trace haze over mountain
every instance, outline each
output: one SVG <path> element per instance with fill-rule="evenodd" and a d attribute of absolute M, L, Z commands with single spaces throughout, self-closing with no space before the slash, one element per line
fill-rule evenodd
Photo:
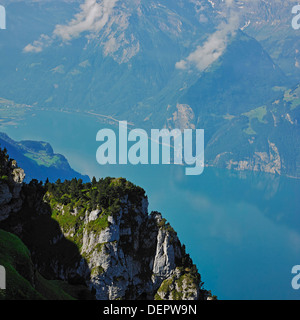
<path fill-rule="evenodd" d="M 136 126 L 148 129 L 161 127 L 202 128 L 206 130 L 206 156 L 208 164 L 241 170 L 257 170 L 299 177 L 299 85 L 300 81 L 299 62 L 299 33 L 291 28 L 292 15 L 291 10 L 296 1 L 196 1 L 156 1 L 127 0 L 119 1 L 94 0 L 78 1 L 46 1 L 2 1 L 7 10 L 7 30 L 0 33 L 0 66 L 4 80 L 0 84 L 0 97 L 37 107 L 96 113 L 131 122 Z"/>

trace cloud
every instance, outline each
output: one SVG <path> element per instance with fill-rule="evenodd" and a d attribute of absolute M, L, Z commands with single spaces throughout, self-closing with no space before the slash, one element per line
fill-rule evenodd
<path fill-rule="evenodd" d="M 106 42 L 104 47 L 105 49 L 104 51 L 105 55 L 109 55 L 108 54 L 116 52 L 119 48 L 120 45 L 118 44 L 117 40 L 113 37 L 111 38 Z"/>
<path fill-rule="evenodd" d="M 177 69 L 184 70 L 188 69 L 195 65 L 200 72 L 206 69 L 222 55 L 226 48 L 229 40 L 235 33 L 239 26 L 239 17 L 237 13 L 234 9 L 232 0 L 227 0 L 226 5 L 228 9 L 228 19 L 220 24 L 217 29 L 207 40 L 202 46 L 198 46 L 196 50 L 190 54 L 187 58 L 177 62 L 175 66 Z"/>
<path fill-rule="evenodd" d="M 74 38 L 79 37 L 81 33 L 86 32 L 98 32 L 105 26 L 108 21 L 113 9 L 116 4 L 118 0 L 103 0 L 99 2 L 96 0 L 86 0 L 85 3 L 80 6 L 81 10 L 78 14 L 75 15 L 74 19 L 70 21 L 69 25 L 57 25 L 53 33 L 56 36 L 68 41 Z"/>
<path fill-rule="evenodd" d="M 41 46 L 37 46 L 30 44 L 29 44 L 22 50 L 26 53 L 32 52 L 35 53 L 41 52 L 43 50 Z"/>
<path fill-rule="evenodd" d="M 23 49 L 23 52 L 28 53 L 30 52 L 35 53 L 41 52 L 45 48 L 51 45 L 56 38 L 60 39 L 64 41 L 69 41 L 80 36 L 83 32 L 95 33 L 99 32 L 107 23 L 118 0 L 85 0 L 85 2 L 80 5 L 80 12 L 74 16 L 74 17 L 68 24 L 64 25 L 57 25 L 54 30 L 52 35 L 50 37 L 46 35 L 41 35 L 39 39 L 28 45 Z"/>
<path fill-rule="evenodd" d="M 34 41 L 32 44 L 28 44 L 23 50 L 24 53 L 37 53 L 41 52 L 44 48 L 45 47 L 49 46 L 53 41 L 54 40 L 50 37 L 46 35 L 42 34 L 39 39 L 39 40 Z"/>

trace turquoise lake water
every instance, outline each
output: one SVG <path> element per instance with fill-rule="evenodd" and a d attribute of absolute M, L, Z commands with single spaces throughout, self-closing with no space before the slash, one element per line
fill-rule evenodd
<path fill-rule="evenodd" d="M 150 210 L 160 211 L 177 232 L 181 241 L 185 244 L 205 283 L 205 288 L 210 290 L 221 299 L 300 299 L 300 291 L 293 290 L 291 284 L 293 276 L 291 272 L 293 265 L 300 265 L 300 203 L 299 199 L 300 181 L 263 173 L 249 173 L 207 168 L 201 176 L 185 176 L 185 168 L 176 166 L 109 166 L 101 167 L 96 161 L 96 151 L 99 145 L 96 141 L 96 133 L 102 128 L 107 127 L 94 118 L 79 114 L 71 114 L 59 112 L 40 111 L 13 125 L 0 127 L 0 131 L 6 132 L 14 140 L 41 140 L 49 142 L 57 153 L 65 155 L 73 168 L 83 174 L 99 177 L 111 176 L 116 177 L 124 177 L 145 189 L 149 198 Z"/>

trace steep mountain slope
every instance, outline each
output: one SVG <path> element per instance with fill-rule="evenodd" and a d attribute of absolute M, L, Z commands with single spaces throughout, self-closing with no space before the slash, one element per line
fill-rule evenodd
<path fill-rule="evenodd" d="M 195 111 L 196 115 L 215 114 L 220 116 L 226 114 L 236 115 L 250 110 L 258 104 L 263 104 L 279 96 L 272 88 L 276 86 L 282 86 L 288 82 L 286 77 L 279 67 L 275 65 L 269 56 L 254 39 L 239 33 L 229 46 L 223 55 L 214 66 L 202 75 L 200 77 L 194 85 L 192 85 L 179 102 L 191 105 Z"/>
<path fill-rule="evenodd" d="M 89 32 L 82 32 L 81 37 L 71 36 L 70 45 L 60 37 L 67 37 L 61 32 L 70 30 L 60 27 L 61 36 L 51 39 L 43 36 L 41 40 L 31 29 L 41 30 L 41 33 L 50 37 L 59 17 L 62 25 L 66 25 L 69 13 L 78 11 L 78 5 L 72 4 L 60 4 L 56 2 L 38 4 L 34 3 L 23 4 L 21 9 L 19 3 L 9 5 L 6 11 L 10 12 L 11 25 L 20 20 L 20 14 L 32 20 L 24 31 L 19 28 L 9 29 L 3 36 L 3 45 L 0 55 L 6 57 L 6 61 L 2 60 L 1 69 L 6 80 L 2 85 L 0 89 L 2 96 L 19 102 L 48 107 L 96 110 L 112 115 L 127 113 L 133 105 L 147 97 L 151 97 L 164 87 L 175 67 L 175 63 L 180 59 L 182 50 L 194 41 L 194 33 L 198 33 L 200 38 L 204 38 L 209 26 L 200 24 L 191 3 L 184 4 L 185 10 L 185 17 L 181 16 L 183 2 L 169 1 L 168 6 L 160 5 L 155 0 L 145 4 L 138 1 L 125 1 L 117 4 L 104 27 L 87 40 L 84 36 Z M 43 21 L 39 18 L 41 11 L 48 23 L 52 23 L 53 30 L 47 30 L 48 24 L 42 26 Z M 29 40 L 16 45 L 11 39 L 23 37 Z M 43 84 L 42 89 L 39 84 L 42 78 Z M 63 11 L 65 18 L 61 19 Z M 12 53 L 7 57 L 8 52 Z M 30 11 L 30 16 L 26 13 Z"/>
<path fill-rule="evenodd" d="M 223 55 L 207 70 L 203 73 L 191 87 L 183 91 L 176 104 L 168 106 L 166 126 L 170 128 L 179 127 L 183 129 L 188 127 L 197 128 L 205 128 L 205 135 L 206 145 L 205 154 L 208 165 L 238 170 L 254 170 L 299 177 L 299 152 L 300 148 L 298 115 L 300 103 L 298 86 L 292 85 L 293 81 L 289 80 L 261 46 L 252 38 L 240 32 L 228 46 Z"/>
<path fill-rule="evenodd" d="M 269 54 L 277 65 L 288 75 L 294 78 L 298 81 L 300 80 L 299 64 L 300 56 L 299 48 L 300 44 L 299 31 L 292 28 L 292 20 L 295 16 L 292 12 L 292 8 L 300 3 L 296 0 L 278 1 L 266 1 L 240 1 L 241 7 L 241 26 L 244 26 L 243 31 L 252 36 L 261 43 L 263 47 Z"/>
<path fill-rule="evenodd" d="M 0 227 L 20 237 L 31 253 L 21 244 L 12 245 L 12 252 L 6 247 L 0 249 L 0 257 L 5 256 L 6 267 L 16 266 L 18 261 L 14 259 L 13 252 L 17 252 L 18 246 L 26 253 L 26 263 L 28 274 L 22 276 L 30 283 L 23 287 L 24 279 L 14 277 L 15 270 L 10 270 L 11 274 L 8 280 L 14 281 L 14 288 L 24 291 L 24 298 L 41 298 L 40 292 L 48 289 L 46 298 L 50 296 L 65 298 L 63 289 L 72 290 L 67 285 L 57 281 L 48 282 L 42 278 L 63 281 L 73 285 L 73 291 L 84 293 L 88 299 L 87 289 L 99 300 L 133 299 L 184 300 L 202 300 L 211 297 L 210 293 L 203 288 L 203 283 L 196 267 L 180 242 L 176 233 L 160 214 L 155 212 L 148 215 L 148 202 L 144 190 L 123 179 L 107 178 L 85 184 L 80 180 L 75 179 L 61 183 L 43 185 L 34 180 L 28 185 L 23 183 L 24 172 L 0 149 Z M 36 283 L 30 275 L 36 271 L 41 275 Z M 20 241 L 0 231 L 0 237 L 9 237 L 14 242 Z"/>
<path fill-rule="evenodd" d="M 204 46 L 214 32 L 220 32 L 215 41 L 216 51 L 220 50 L 219 46 L 225 47 L 233 36 L 239 44 L 237 48 L 231 46 L 232 56 L 225 71 L 232 67 L 236 61 L 235 57 L 248 52 L 253 61 L 260 60 L 261 51 L 257 49 L 258 45 L 254 41 L 248 45 L 240 36 L 234 37 L 238 27 L 224 3 L 219 11 L 207 1 L 170 1 L 164 4 L 154 1 L 143 3 L 139 1 L 114 1 L 107 9 L 107 19 L 101 24 L 101 14 L 106 2 L 102 0 L 91 7 L 99 13 L 99 22 L 96 18 L 90 26 L 80 28 L 82 16 L 89 17 L 90 12 L 88 6 L 82 6 L 73 22 L 65 18 L 64 23 L 56 24 L 57 18 L 52 22 L 53 30 L 44 34 L 45 27 L 40 26 L 40 20 L 32 19 L 36 29 L 41 29 L 42 38 L 34 37 L 35 33 L 29 36 L 33 39 L 21 47 L 6 41 L 5 51 L 12 51 L 18 56 L 14 66 L 10 57 L 11 70 L 7 70 L 7 64 L 3 66 L 6 81 L 0 87 L 0 95 L 18 102 L 45 107 L 95 111 L 133 122 L 137 125 L 142 125 L 145 118 L 159 110 L 159 114 L 153 125 L 158 125 L 159 118 L 163 118 L 165 109 L 176 102 L 184 89 L 190 88 L 200 76 L 203 82 L 202 71 L 193 66 L 190 72 L 180 72 L 180 63 L 199 46 Z M 41 5 L 31 3 L 26 6 L 38 14 L 43 9 L 49 12 L 48 21 L 52 21 L 54 12 L 78 12 L 78 5 L 70 3 L 70 9 L 66 11 L 65 4 L 55 7 L 47 2 Z M 267 70 L 270 61 L 260 73 L 255 89 L 259 90 L 255 96 L 260 100 L 262 91 L 268 86 L 263 80 L 274 76 L 272 70 Z M 243 77 L 237 79 L 242 90 L 246 91 L 252 79 L 247 81 L 249 67 L 246 60 L 234 68 L 240 68 Z M 16 19 L 19 14 L 16 3 L 12 9 L 12 17 Z M 233 108 L 232 101 L 224 101 L 224 105 Z M 7 30 L 10 37 L 15 37 L 14 30 Z M 214 55 L 213 48 L 204 55 Z M 214 97 L 214 92 L 208 92 L 209 97 Z M 254 95 L 246 92 L 247 99 Z M 221 33 L 222 27 L 229 29 Z M 263 60 L 256 67 L 263 66 Z M 38 84 L 43 80 L 42 88 Z M 238 95 L 239 91 L 232 93 Z"/>

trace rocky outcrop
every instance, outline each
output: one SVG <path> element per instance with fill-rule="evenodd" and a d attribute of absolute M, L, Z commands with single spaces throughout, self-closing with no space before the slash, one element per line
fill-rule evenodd
<path fill-rule="evenodd" d="M 181 130 L 188 129 L 195 129 L 196 127 L 196 122 L 195 115 L 193 110 L 190 105 L 184 104 L 177 104 L 175 109 L 170 106 L 168 106 L 168 113 L 173 112 L 170 117 L 170 118 L 167 119 L 167 123 L 166 126 L 171 130 L 176 128 Z"/>
<path fill-rule="evenodd" d="M 180 268 L 176 268 L 167 279 L 163 281 L 161 285 L 157 291 L 155 298 L 158 300 L 198 300 L 200 295 L 200 291 L 199 286 L 196 285 L 197 281 L 191 274 L 183 273 L 181 272 Z"/>
<path fill-rule="evenodd" d="M 148 213 L 148 201 L 144 190 L 123 179 L 106 178 L 102 181 L 84 184 L 76 179 L 62 183 L 42 185 L 37 180 L 23 186 L 24 171 L 16 166 L 16 162 L 10 162 L 9 176 L 0 182 L 0 227 L 19 236 L 31 252 L 32 260 L 37 270 L 48 279 L 57 279 L 80 285 L 85 284 L 98 300 L 149 299 L 190 299 L 194 300 L 205 299 L 211 295 L 203 289 L 199 273 L 174 230 L 158 212 Z"/>
<path fill-rule="evenodd" d="M 81 262 L 77 271 L 81 275 L 86 275 L 85 280 L 90 289 L 95 292 L 97 300 L 143 299 L 162 299 L 166 297 L 165 289 L 170 279 L 174 279 L 168 290 L 173 293 L 173 282 L 179 294 L 173 296 L 168 293 L 168 299 L 191 299 L 196 300 L 205 298 L 206 290 L 200 290 L 200 277 L 197 272 L 192 272 L 189 268 L 184 269 L 182 262 L 186 254 L 175 232 L 159 213 L 148 214 L 148 202 L 146 197 L 142 198 L 137 202 L 133 204 L 126 195 L 120 202 L 120 207 L 116 211 L 109 214 L 103 210 L 86 211 L 81 217 L 82 224 L 75 226 L 62 226 L 63 235 L 75 243 L 78 235 L 77 230 L 82 229 L 82 238 L 79 245 L 82 258 L 87 263 Z M 80 209 L 76 208 L 72 213 L 76 212 L 80 216 Z M 178 285 L 179 280 L 184 284 Z M 191 268 L 193 263 L 189 262 Z"/>
<path fill-rule="evenodd" d="M 0 221 L 7 219 L 9 215 L 13 212 L 17 212 L 21 209 L 23 202 L 21 195 L 21 191 L 25 175 L 24 171 L 20 168 L 17 167 L 16 161 L 9 161 L 4 167 L 2 172 L 6 174 L 1 176 L 0 179 Z"/>

